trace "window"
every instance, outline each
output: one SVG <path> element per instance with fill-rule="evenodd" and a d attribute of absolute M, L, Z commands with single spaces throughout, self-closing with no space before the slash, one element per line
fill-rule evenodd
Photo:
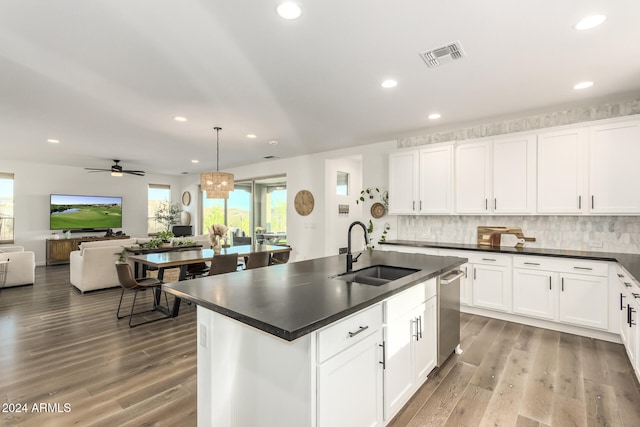
<path fill-rule="evenodd" d="M 0 173 L 0 243 L 14 243 L 14 200 L 13 187 L 14 175 L 9 173 Z"/>
<path fill-rule="evenodd" d="M 169 202 L 171 199 L 171 190 L 169 185 L 149 184 L 148 189 L 148 235 L 156 234 L 156 233 L 165 229 L 165 226 L 155 221 L 155 213 L 161 204 Z"/>
<path fill-rule="evenodd" d="M 276 177 L 234 182 L 234 189 L 229 195 L 229 199 L 206 199 L 206 192 L 201 192 L 202 202 L 202 230 L 206 235 L 209 226 L 216 223 L 222 223 L 229 227 L 228 235 L 230 244 L 237 245 L 257 243 L 264 244 L 286 244 L 287 203 L 286 182 L 286 176 Z"/>
<path fill-rule="evenodd" d="M 347 196 L 349 195 L 349 173 L 337 171 L 337 176 L 336 195 L 340 195 Z"/>

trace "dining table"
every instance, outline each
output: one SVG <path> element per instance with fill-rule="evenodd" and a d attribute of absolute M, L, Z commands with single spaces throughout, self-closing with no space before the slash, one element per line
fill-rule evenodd
<path fill-rule="evenodd" d="M 199 249 L 195 250 L 188 250 L 131 255 L 126 258 L 142 265 L 146 275 L 145 267 L 152 267 L 158 270 L 158 280 L 162 281 L 164 277 L 164 270 L 171 268 L 180 268 L 179 272 L 178 281 L 185 280 L 188 265 L 198 263 L 211 261 L 216 255 L 213 249 Z M 291 247 L 287 246 L 269 245 L 242 245 L 226 247 L 220 250 L 219 254 L 223 255 L 230 254 L 236 254 L 240 258 L 247 257 L 254 253 L 267 252 L 271 254 L 291 251 Z M 171 313 L 172 317 L 178 316 L 181 299 L 176 296 Z M 158 289 L 155 298 L 159 301 L 160 293 Z"/>

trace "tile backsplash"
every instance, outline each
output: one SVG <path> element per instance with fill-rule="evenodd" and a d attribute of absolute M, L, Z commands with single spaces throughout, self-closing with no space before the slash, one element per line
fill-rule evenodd
<path fill-rule="evenodd" d="M 640 217 L 626 216 L 463 216 L 398 216 L 397 238 L 401 240 L 417 240 L 448 243 L 477 243 L 477 226 L 508 226 L 521 227 L 525 236 L 537 238 L 535 242 L 527 242 L 524 247 L 579 250 L 605 252 L 640 253 Z M 503 244 L 509 243 L 509 239 L 503 239 Z"/>

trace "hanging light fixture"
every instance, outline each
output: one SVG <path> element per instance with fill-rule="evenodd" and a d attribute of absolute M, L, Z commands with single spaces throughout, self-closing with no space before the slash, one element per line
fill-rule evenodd
<path fill-rule="evenodd" d="M 216 150 L 217 166 L 215 172 L 203 172 L 200 176 L 201 189 L 205 191 L 207 198 L 214 199 L 218 198 L 228 199 L 228 193 L 234 189 L 234 176 L 232 173 L 222 172 L 219 171 L 219 135 L 220 127 L 213 127 L 216 132 L 216 140 L 217 152 Z"/>

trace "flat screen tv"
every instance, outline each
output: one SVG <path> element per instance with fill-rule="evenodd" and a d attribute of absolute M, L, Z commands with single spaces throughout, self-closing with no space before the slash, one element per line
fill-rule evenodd
<path fill-rule="evenodd" d="M 122 227 L 122 197 L 90 196 L 51 194 L 50 203 L 50 230 L 104 230 Z"/>

